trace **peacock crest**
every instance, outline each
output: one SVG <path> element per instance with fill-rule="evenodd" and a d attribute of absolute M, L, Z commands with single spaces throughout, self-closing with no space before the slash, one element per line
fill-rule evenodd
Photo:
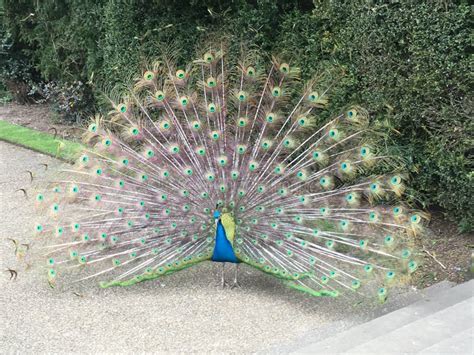
<path fill-rule="evenodd" d="M 179 66 L 172 58 L 165 55 L 148 66 L 124 95 L 109 98 L 111 109 L 106 116 L 95 116 L 84 135 L 85 148 L 73 166 L 58 173 L 45 191 L 36 196 L 37 203 L 43 213 L 35 228 L 38 234 L 52 239 L 46 247 L 48 281 L 54 284 L 61 274 L 74 270 L 79 281 L 97 277 L 101 286 L 130 285 L 184 269 L 203 261 L 215 259 L 220 230 L 235 259 L 276 277 L 289 286 L 316 296 L 323 295 L 334 296 L 349 292 L 377 296 L 384 301 L 388 286 L 405 282 L 418 267 L 412 249 L 414 235 L 421 231 L 425 214 L 408 209 L 398 199 L 404 194 L 406 178 L 401 161 L 387 153 L 383 145 L 384 131 L 379 125 L 371 124 L 367 112 L 359 106 L 348 107 L 335 117 L 321 124 L 318 114 L 328 106 L 329 86 L 319 76 L 302 83 L 299 70 L 288 61 L 274 57 L 266 62 L 253 53 L 243 54 L 240 63 L 230 63 L 224 45 L 205 47 L 190 64 Z"/>

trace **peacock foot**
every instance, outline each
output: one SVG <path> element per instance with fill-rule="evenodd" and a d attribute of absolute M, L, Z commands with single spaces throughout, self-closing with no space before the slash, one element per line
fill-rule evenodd
<path fill-rule="evenodd" d="M 220 282 L 216 284 L 216 287 L 218 287 L 222 289 L 226 288 L 226 287 L 230 286 L 228 282 L 224 280 L 224 281 L 221 280 Z"/>

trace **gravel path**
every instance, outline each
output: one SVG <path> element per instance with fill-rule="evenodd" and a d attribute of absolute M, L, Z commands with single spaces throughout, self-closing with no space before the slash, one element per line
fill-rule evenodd
<path fill-rule="evenodd" d="M 17 260 L 14 254 L 14 244 L 6 238 L 13 238 L 23 243 L 30 243 L 34 221 L 29 203 L 18 189 L 29 187 L 29 169 L 39 176 L 44 168 L 39 164 L 48 163 L 50 171 L 61 164 L 53 159 L 6 143 L 0 142 L 0 335 L 0 352 L 38 353 L 91 352 L 110 352 L 223 353 L 286 352 L 295 344 L 319 338 L 411 302 L 416 295 L 396 297 L 383 306 L 357 302 L 353 300 L 314 298 L 287 288 L 271 277 L 245 266 L 241 266 L 240 279 L 242 289 L 221 289 L 217 286 L 219 267 L 213 263 L 207 262 L 157 281 L 145 282 L 129 288 L 100 289 L 94 282 L 52 289 L 47 284 L 40 265 L 25 271 L 25 263 Z M 11 280 L 7 267 L 18 271 L 17 280 Z M 229 279 L 233 271 L 229 265 L 227 270 Z"/>

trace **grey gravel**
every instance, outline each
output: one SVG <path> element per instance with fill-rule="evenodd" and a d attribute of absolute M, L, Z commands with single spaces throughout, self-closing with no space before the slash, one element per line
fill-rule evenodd
<path fill-rule="evenodd" d="M 18 189 L 30 186 L 28 170 L 33 171 L 38 179 L 46 173 L 40 163 L 48 163 L 50 171 L 62 164 L 51 158 L 0 141 L 0 328 L 0 352 L 30 353 L 101 352 L 225 353 L 288 352 L 296 342 L 304 341 L 300 336 L 315 339 L 383 314 L 419 298 L 415 291 L 393 298 L 384 305 L 351 299 L 314 298 L 287 288 L 271 277 L 245 266 L 241 267 L 240 274 L 241 289 L 217 288 L 219 265 L 207 262 L 159 280 L 141 283 L 132 287 L 102 289 L 92 282 L 50 289 L 40 267 L 34 266 L 25 271 L 25 263 L 16 259 L 12 242 L 6 238 L 13 238 L 24 243 L 31 243 L 34 218 L 31 209 L 31 198 L 27 201 Z M 18 271 L 17 280 L 11 280 L 7 267 Z M 229 265 L 226 277 L 231 278 L 233 270 Z"/>

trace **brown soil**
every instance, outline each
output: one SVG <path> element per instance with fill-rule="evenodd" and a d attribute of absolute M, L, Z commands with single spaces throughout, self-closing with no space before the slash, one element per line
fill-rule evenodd
<path fill-rule="evenodd" d="M 14 103 L 9 103 L 0 106 L 0 119 L 8 122 L 53 134 L 57 132 L 57 136 L 67 139 L 76 141 L 80 140 L 84 129 L 76 126 L 54 122 L 51 111 L 48 105 L 43 104 L 27 105 L 21 105 Z"/>
<path fill-rule="evenodd" d="M 424 288 L 443 280 L 447 280 L 458 283 L 466 281 L 474 277 L 474 274 L 470 270 L 474 261 L 474 233 L 459 233 L 456 224 L 446 219 L 440 211 L 432 212 L 431 220 L 426 232 L 418 241 L 418 245 L 423 261 L 420 267 L 420 272 L 416 272 L 415 282 L 420 288 Z"/>
<path fill-rule="evenodd" d="M 432 212 L 431 221 L 426 232 L 417 242 L 422 260 L 420 267 L 421 272 L 417 272 L 414 281 L 418 287 L 423 288 L 444 280 L 460 283 L 474 277 L 470 271 L 471 265 L 474 260 L 474 234 L 462 234 L 458 232 L 456 224 L 447 220 L 441 212 Z M 54 133 L 53 127 L 57 130 L 58 136 L 73 140 L 79 140 L 85 128 L 53 122 L 51 112 L 47 105 L 21 105 L 9 103 L 0 107 L 0 119 L 20 125 L 47 132 Z"/>

